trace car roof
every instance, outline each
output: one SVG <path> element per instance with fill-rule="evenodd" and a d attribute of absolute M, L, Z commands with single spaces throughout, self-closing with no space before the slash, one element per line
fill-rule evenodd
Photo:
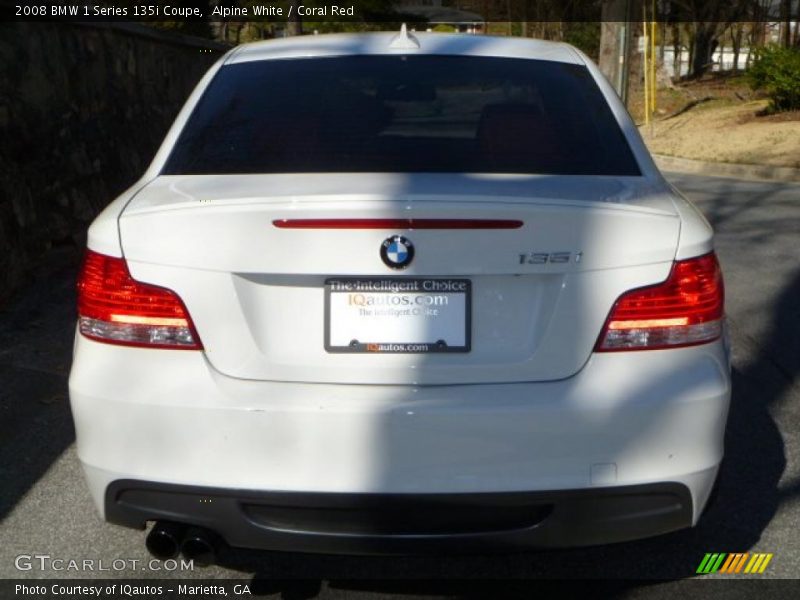
<path fill-rule="evenodd" d="M 392 55 L 403 54 L 454 55 L 534 59 L 576 64 L 584 64 L 579 55 L 569 44 L 526 38 L 463 34 L 448 34 L 424 32 L 409 32 L 410 39 L 397 40 L 405 34 L 394 31 L 375 33 L 308 35 L 244 44 L 233 50 L 226 60 L 227 64 L 273 59 L 327 57 L 355 55 Z"/>

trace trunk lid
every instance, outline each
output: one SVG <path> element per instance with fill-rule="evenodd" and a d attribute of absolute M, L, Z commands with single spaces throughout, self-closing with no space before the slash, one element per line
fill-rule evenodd
<path fill-rule="evenodd" d="M 308 174 L 292 175 L 161 176 L 149 184 L 129 203 L 120 218 L 121 246 L 134 278 L 172 289 L 180 295 L 191 314 L 211 365 L 223 374 L 239 378 L 282 381 L 377 384 L 453 384 L 555 380 L 571 376 L 586 363 L 612 304 L 623 291 L 665 280 L 677 249 L 680 222 L 668 193 L 644 178 L 425 174 Z M 465 279 L 471 283 L 470 334 L 470 352 L 411 354 L 338 353 L 326 351 L 326 280 L 333 278 L 421 279 L 426 278 Z M 500 219 L 523 221 L 517 229 L 286 229 L 273 223 L 285 219 Z M 416 251 L 413 262 L 401 272 L 388 268 L 378 253 L 384 241 L 395 234 L 409 238 Z M 549 260 L 554 254 L 569 254 L 565 263 Z"/>

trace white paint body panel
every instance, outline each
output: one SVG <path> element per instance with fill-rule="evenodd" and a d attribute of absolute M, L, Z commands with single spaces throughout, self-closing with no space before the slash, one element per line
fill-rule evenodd
<path fill-rule="evenodd" d="M 287 491 L 418 493 L 527 491 L 591 487 L 592 465 L 614 463 L 617 467 L 616 485 L 669 481 L 685 483 L 692 492 L 697 519 L 722 457 L 724 428 L 730 391 L 727 358 L 722 342 L 674 350 L 595 354 L 578 375 L 564 381 L 529 384 L 439 386 L 377 386 L 305 384 L 244 381 L 219 375 L 199 352 L 161 351 L 110 346 L 78 337 L 70 387 L 80 458 L 85 465 L 97 507 L 102 512 L 104 487 L 114 479 L 139 479 L 223 488 Z"/>

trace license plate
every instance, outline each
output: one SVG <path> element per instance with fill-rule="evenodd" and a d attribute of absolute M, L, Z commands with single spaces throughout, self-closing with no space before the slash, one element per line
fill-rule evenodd
<path fill-rule="evenodd" d="M 336 278 L 325 281 L 325 349 L 329 352 L 372 353 L 413 353 L 470 352 L 471 282 L 465 279 L 422 279 Z"/>

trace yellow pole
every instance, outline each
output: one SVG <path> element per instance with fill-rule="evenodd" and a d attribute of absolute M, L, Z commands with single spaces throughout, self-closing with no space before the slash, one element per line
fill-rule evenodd
<path fill-rule="evenodd" d="M 649 71 L 647 59 L 648 55 L 647 31 L 646 8 L 646 0 L 643 4 L 643 38 L 642 42 L 643 52 L 642 59 L 643 63 L 644 85 L 644 109 L 645 125 L 649 125 L 649 109 L 650 105 L 649 94 Z"/>
<path fill-rule="evenodd" d="M 650 97 L 651 101 L 651 114 L 654 118 L 656 107 L 656 91 L 657 87 L 656 74 L 656 46 L 655 37 L 656 29 L 655 0 L 653 0 L 651 12 L 651 34 L 650 38 L 651 44 L 651 52 L 650 56 L 651 64 L 651 93 Z"/>

